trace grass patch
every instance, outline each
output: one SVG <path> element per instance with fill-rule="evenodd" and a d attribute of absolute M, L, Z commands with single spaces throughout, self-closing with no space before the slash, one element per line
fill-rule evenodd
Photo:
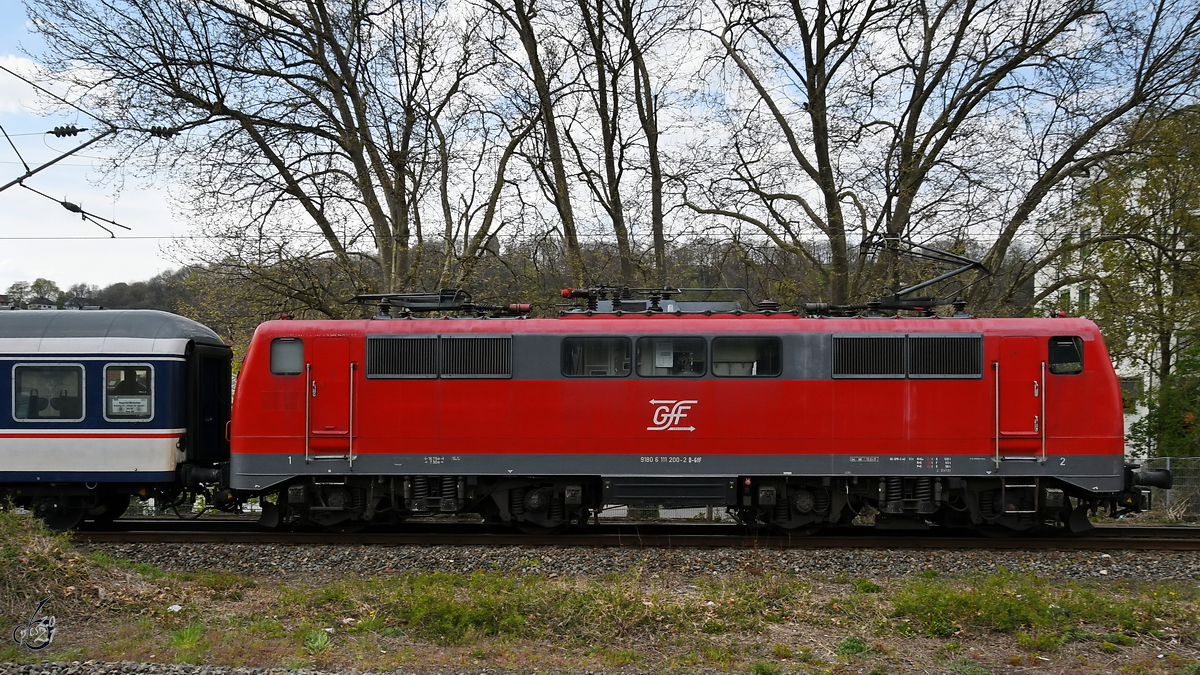
<path fill-rule="evenodd" d="M 190 624 L 184 628 L 171 633 L 171 642 L 172 646 L 182 648 L 189 648 L 194 647 L 200 643 L 204 637 L 207 629 L 201 624 Z"/>
<path fill-rule="evenodd" d="M 871 580 L 863 579 L 854 579 L 851 583 L 852 588 L 855 592 L 864 593 L 877 593 L 881 591 L 881 586 Z"/>
<path fill-rule="evenodd" d="M 757 661 L 751 664 L 750 673 L 753 675 L 781 675 L 783 671 L 782 665 L 769 661 Z"/>
<path fill-rule="evenodd" d="M 971 675 L 1041 665 L 1043 654 L 1060 653 L 1054 660 L 1091 660 L 1091 666 L 1117 662 L 1114 671 L 1160 674 L 1183 672 L 1195 662 L 1151 652 L 1167 638 L 1191 645 L 1198 638 L 1197 589 L 1191 584 L 1139 584 L 1109 580 L 1102 583 L 1047 581 L 1032 575 L 1008 573 L 943 576 L 932 570 L 884 584 L 839 573 L 835 585 L 762 569 L 724 576 L 647 574 L 638 569 L 605 576 L 579 577 L 497 570 L 470 573 L 404 572 L 373 580 L 332 576 L 333 581 L 282 581 L 218 571 L 176 572 L 97 553 L 79 555 L 61 535 L 40 532 L 40 523 L 21 517 L 1 521 L 0 536 L 0 589 L 10 589 L 0 600 L 20 607 L 19 619 L 37 605 L 10 590 L 37 588 L 29 582 L 52 583 L 89 611 L 72 617 L 75 626 L 94 620 L 97 634 L 83 647 L 58 639 L 44 654 L 0 644 L 0 661 L 83 660 L 210 663 L 219 665 L 389 671 L 417 666 L 450 669 L 472 667 L 549 672 L 568 669 L 753 673 L 834 672 L 887 673 L 916 659 L 938 671 Z M 60 636 L 77 636 L 59 605 Z"/>
<path fill-rule="evenodd" d="M 1169 624 L 1190 633 L 1195 632 L 1197 617 L 1189 602 L 1194 599 L 1195 589 L 1145 588 L 1122 584 L 1098 587 L 1072 582 L 1054 582 L 1031 575 L 1002 571 L 995 574 L 978 574 L 959 579 L 919 579 L 897 590 L 892 598 L 893 616 L 913 622 L 927 636 L 946 637 L 969 628 L 984 628 L 1017 635 L 1022 647 L 1037 650 L 1052 650 L 1073 637 L 1078 626 L 1095 625 L 1138 633 L 1151 633 Z"/>
<path fill-rule="evenodd" d="M 42 599 L 51 598 L 44 611 L 51 614 L 59 614 L 78 609 L 80 597 L 78 590 L 88 585 L 98 568 L 89 558 L 74 551 L 68 535 L 47 529 L 39 519 L 7 510 L 0 506 L 0 635 L 8 633 L 17 621 L 27 621 Z"/>

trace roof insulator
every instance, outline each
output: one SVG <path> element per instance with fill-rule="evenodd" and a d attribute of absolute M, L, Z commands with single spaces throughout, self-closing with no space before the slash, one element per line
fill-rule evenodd
<path fill-rule="evenodd" d="M 88 130 L 87 128 L 81 129 L 73 125 L 57 126 L 49 132 L 56 137 L 73 137 L 84 131 Z"/>

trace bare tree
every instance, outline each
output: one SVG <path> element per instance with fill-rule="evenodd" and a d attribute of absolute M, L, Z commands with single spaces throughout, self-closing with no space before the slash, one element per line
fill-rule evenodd
<path fill-rule="evenodd" d="M 543 179 L 543 185 L 548 192 L 561 224 L 570 278 L 577 285 L 583 285 L 585 277 L 583 261 L 572 199 L 572 185 L 568 178 L 556 111 L 557 93 L 551 82 L 555 71 L 548 72 L 542 56 L 541 35 L 534 23 L 541 9 L 535 0 L 485 0 L 486 4 L 515 34 L 524 53 L 527 77 L 532 84 L 541 121 L 539 127 L 549 167 L 547 172 L 541 162 L 535 162 Z M 561 65 L 561 57 L 551 64 Z"/>
<path fill-rule="evenodd" d="M 629 143 L 623 132 L 622 113 L 627 64 L 626 54 L 614 49 L 611 41 L 604 0 L 577 0 L 578 15 L 581 21 L 582 37 L 575 50 L 585 88 L 595 115 L 595 126 L 600 131 L 598 140 L 591 125 L 577 123 L 567 136 L 582 178 L 610 220 L 616 240 L 622 281 L 634 284 L 636 274 L 633 249 L 626 220 L 622 184 L 625 156 Z M 592 161 L 594 155 L 602 167 L 602 171 L 597 170 Z"/>
<path fill-rule="evenodd" d="M 574 123 L 568 135 L 581 175 L 612 224 L 621 263 L 621 276 L 633 283 L 637 248 L 630 230 L 625 191 L 648 194 L 655 283 L 664 284 L 667 265 L 663 155 L 661 144 L 660 112 L 667 104 L 664 89 L 682 84 L 670 66 L 682 56 L 667 58 L 655 51 L 671 45 L 678 49 L 685 45 L 686 19 L 693 6 L 690 2 L 656 2 L 644 0 L 577 0 L 581 36 L 576 52 L 589 109 L 594 112 L 593 123 Z M 652 61 L 667 71 L 659 77 L 652 73 Z"/>
<path fill-rule="evenodd" d="M 203 0 L 189 4 L 163 0 L 36 0 L 30 13 L 49 46 L 48 62 L 56 78 L 73 84 L 87 103 L 119 129 L 153 131 L 153 135 L 124 133 L 115 136 L 123 153 L 117 163 L 151 172 L 170 168 L 188 190 L 178 200 L 202 224 L 205 246 L 189 253 L 209 263 L 244 266 L 246 274 L 282 294 L 332 316 L 342 315 L 339 299 L 354 291 L 401 290 L 416 283 L 426 241 L 450 232 L 448 225 L 430 234 L 423 230 L 428 210 L 449 224 L 454 214 L 452 189 L 470 193 L 474 187 L 451 182 L 461 159 L 450 145 L 477 141 L 456 136 L 471 80 L 490 65 L 478 39 L 479 16 L 445 0 L 315 0 L 301 4 L 270 0 Z M 307 261 L 333 273 L 332 283 L 310 286 L 297 271 Z M 506 139 L 494 139 L 477 153 L 488 158 L 497 140 L 503 148 Z"/>
<path fill-rule="evenodd" d="M 831 299 L 841 303 L 865 289 L 897 285 L 895 264 L 852 256 L 851 242 L 876 237 L 995 237 L 984 261 L 991 268 L 1003 266 L 1013 241 L 1067 177 L 1123 150 L 1115 125 L 1154 106 L 1168 105 L 1185 94 L 1197 75 L 1200 17 L 1195 3 L 1166 1 L 1130 10 L 1128 5 L 1091 0 L 1007 2 L 894 0 L 792 1 L 787 6 L 717 2 L 712 5 L 720 20 L 706 29 L 717 45 L 725 84 L 721 99 L 725 139 L 710 156 L 719 169 L 688 184 L 688 204 L 696 211 L 746 224 L 828 274 Z M 975 288 L 976 301 L 990 293 L 988 283 Z M 826 258 L 814 246 L 828 245 Z"/>

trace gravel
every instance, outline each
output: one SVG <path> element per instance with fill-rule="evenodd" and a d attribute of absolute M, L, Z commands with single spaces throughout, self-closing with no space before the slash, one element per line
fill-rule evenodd
<path fill-rule="evenodd" d="M 1012 551 L 896 549 L 892 550 L 848 549 L 640 549 L 597 547 L 377 546 L 238 544 L 91 544 L 86 547 L 119 558 L 178 571 L 210 569 L 283 579 L 309 579 L 326 575 L 379 576 L 411 571 L 472 572 L 480 569 L 562 576 L 599 576 L 638 569 L 643 574 L 685 578 L 720 577 L 734 573 L 790 573 L 821 580 L 842 577 L 882 580 L 910 577 L 930 570 L 949 575 L 1005 569 L 1061 579 L 1131 579 L 1149 581 L 1172 581 L 1200 579 L 1200 557 L 1193 552 L 1125 550 L 1099 551 Z"/>

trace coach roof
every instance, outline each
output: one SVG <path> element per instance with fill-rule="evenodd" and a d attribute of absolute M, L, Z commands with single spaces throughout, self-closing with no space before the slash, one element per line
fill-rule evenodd
<path fill-rule="evenodd" d="M 0 338 L 111 338 L 184 339 L 198 343 L 225 346 L 224 341 L 208 327 L 179 315 L 155 310 L 23 310 L 0 312 Z"/>

